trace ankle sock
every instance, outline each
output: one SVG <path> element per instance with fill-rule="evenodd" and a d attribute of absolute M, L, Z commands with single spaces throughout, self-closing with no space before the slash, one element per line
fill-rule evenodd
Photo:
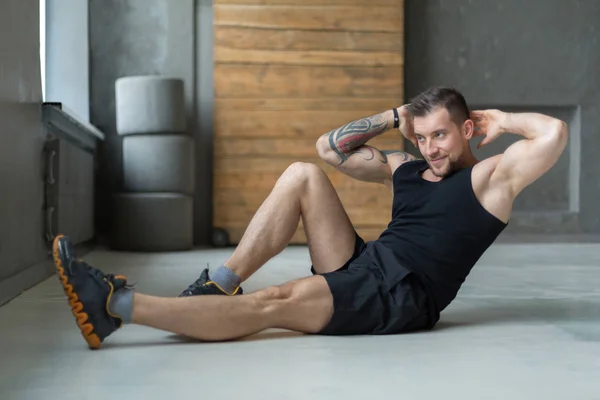
<path fill-rule="evenodd" d="M 108 309 L 110 313 L 119 316 L 122 320 L 124 325 L 132 322 L 132 318 L 133 296 L 134 292 L 133 288 L 124 287 L 114 292 L 112 295 L 108 305 Z"/>
<path fill-rule="evenodd" d="M 214 282 L 222 288 L 226 292 L 231 295 L 241 283 L 241 278 L 226 266 L 221 265 L 214 273 L 210 275 L 210 280 Z"/>

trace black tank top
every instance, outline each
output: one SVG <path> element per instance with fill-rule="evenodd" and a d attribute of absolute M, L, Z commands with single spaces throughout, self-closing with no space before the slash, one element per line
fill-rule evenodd
<path fill-rule="evenodd" d="M 417 160 L 402 164 L 393 174 L 393 196 L 392 219 L 387 228 L 377 241 L 387 247 L 401 264 L 418 275 L 435 303 L 433 306 L 438 314 L 450 304 L 473 267 L 482 255 L 507 225 L 483 208 L 473 192 L 471 179 L 472 167 L 457 171 L 438 182 L 427 181 L 420 174 L 429 167 L 425 160 Z"/>

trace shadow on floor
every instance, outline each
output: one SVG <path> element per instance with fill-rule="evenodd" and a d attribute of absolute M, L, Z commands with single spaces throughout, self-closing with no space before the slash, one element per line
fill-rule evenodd
<path fill-rule="evenodd" d="M 558 325 L 569 323 L 585 323 L 600 324 L 600 299 L 593 298 L 583 299 L 495 299 L 479 305 L 469 305 L 450 309 L 442 313 L 440 320 L 434 330 L 442 330 L 452 328 L 468 326 L 505 324 L 522 323 L 526 324 L 530 322 L 536 323 L 543 322 Z"/>
<path fill-rule="evenodd" d="M 123 347 L 153 347 L 159 345 L 199 344 L 204 343 L 218 343 L 249 342 L 263 340 L 283 339 L 304 336 L 306 335 L 304 333 L 289 331 L 267 331 L 248 336 L 243 338 L 228 341 L 210 342 L 212 341 L 205 342 L 191 338 L 175 334 L 170 334 L 166 336 L 164 341 L 133 342 L 131 343 L 105 343 L 101 346 L 105 349 Z"/>

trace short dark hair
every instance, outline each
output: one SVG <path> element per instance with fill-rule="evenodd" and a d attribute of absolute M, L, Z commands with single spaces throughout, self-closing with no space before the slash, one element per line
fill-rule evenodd
<path fill-rule="evenodd" d="M 411 99 L 407 108 L 408 112 L 414 117 L 421 117 L 434 111 L 440 107 L 445 107 L 452 119 L 459 127 L 466 120 L 470 118 L 470 113 L 465 98 L 457 89 L 450 87 L 439 86 L 430 88 Z"/>

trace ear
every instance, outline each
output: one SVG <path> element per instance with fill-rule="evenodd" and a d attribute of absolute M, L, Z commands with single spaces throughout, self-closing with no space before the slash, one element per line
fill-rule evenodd
<path fill-rule="evenodd" d="M 474 124 L 472 120 L 468 119 L 463 123 L 462 128 L 462 132 L 461 132 L 463 136 L 466 140 L 470 140 L 473 137 L 474 133 Z"/>

